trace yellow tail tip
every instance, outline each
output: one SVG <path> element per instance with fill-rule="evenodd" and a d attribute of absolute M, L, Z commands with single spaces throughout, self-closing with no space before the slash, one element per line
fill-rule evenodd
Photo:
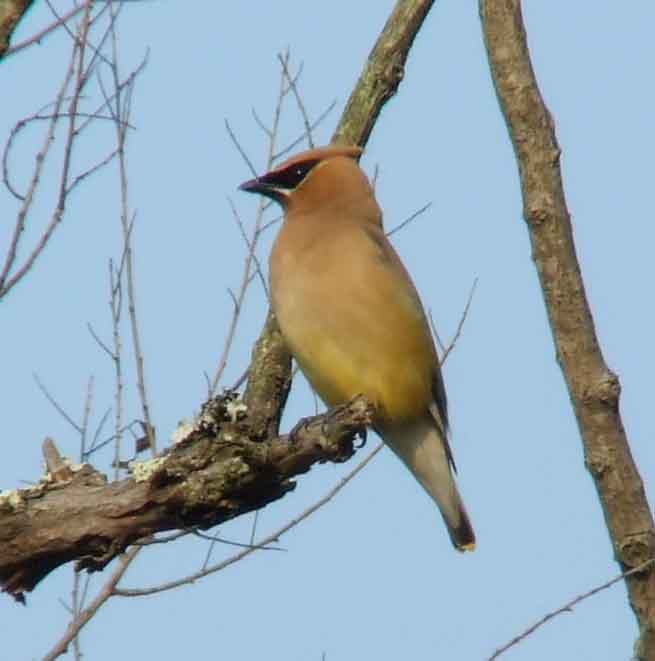
<path fill-rule="evenodd" d="M 457 549 L 462 552 L 474 551 L 476 548 L 476 544 L 473 540 L 473 542 L 468 543 L 458 546 Z"/>

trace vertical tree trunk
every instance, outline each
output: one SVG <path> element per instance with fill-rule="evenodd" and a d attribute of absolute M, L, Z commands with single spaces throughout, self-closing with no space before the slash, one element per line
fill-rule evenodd
<path fill-rule="evenodd" d="M 640 476 L 633 460 L 619 410 L 620 381 L 606 366 L 596 335 L 575 250 L 570 218 L 566 205 L 559 164 L 560 152 L 551 117 L 542 99 L 531 64 L 521 12 L 520 0 L 480 0 L 480 13 L 494 84 L 516 154 L 521 182 L 525 218 L 530 236 L 533 254 L 557 351 L 557 359 L 564 375 L 582 438 L 586 465 L 594 479 L 617 560 L 624 570 L 636 568 L 655 557 L 655 537 L 652 517 Z M 626 579 L 630 602 L 639 622 L 640 636 L 636 646 L 636 658 L 651 661 L 655 659 L 655 573 L 650 563 L 644 571 L 633 574 Z"/>

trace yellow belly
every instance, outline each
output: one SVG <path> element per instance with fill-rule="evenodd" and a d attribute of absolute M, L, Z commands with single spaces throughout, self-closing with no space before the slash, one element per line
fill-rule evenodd
<path fill-rule="evenodd" d="M 383 418 L 400 421 L 424 412 L 432 400 L 431 386 L 436 357 L 429 329 L 417 296 L 405 274 L 379 259 L 368 246 L 365 235 L 356 258 L 347 260 L 339 258 L 339 246 L 332 237 L 332 254 L 293 256 L 277 256 L 272 263 L 271 276 L 273 305 L 283 334 L 300 367 L 320 397 L 330 406 L 345 402 L 358 394 L 363 394 L 379 407 Z"/>
<path fill-rule="evenodd" d="M 378 407 L 380 418 L 397 421 L 415 417 L 426 410 L 431 400 L 431 381 L 429 371 L 420 366 L 431 364 L 422 360 L 419 353 L 409 350 L 401 335 L 393 346 L 368 335 L 366 347 L 349 337 L 336 340 L 322 329 L 312 332 L 305 328 L 299 333 L 282 329 L 293 354 L 306 377 L 323 401 L 330 406 L 345 402 L 359 394 L 363 394 Z"/>

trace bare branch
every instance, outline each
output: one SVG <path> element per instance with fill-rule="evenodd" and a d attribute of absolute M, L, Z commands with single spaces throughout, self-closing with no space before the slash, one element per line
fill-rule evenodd
<path fill-rule="evenodd" d="M 235 306 L 219 361 L 213 378 L 211 382 L 210 395 L 216 392 L 225 369 L 245 297 L 253 276 L 252 269 L 255 263 L 255 273 L 259 274 L 265 291 L 267 292 L 266 281 L 255 253 L 256 247 L 260 237 L 264 212 L 268 205 L 264 198 L 260 198 L 251 239 L 247 237 L 238 213 L 232 205 L 234 216 L 248 246 L 241 282 L 237 295 L 233 298 Z M 289 56 L 288 50 L 284 55 L 280 56 L 281 67 L 279 90 L 272 123 L 270 130 L 267 166 L 268 170 L 272 165 L 276 148 L 283 103 L 287 89 L 285 85 L 287 80 Z M 252 173 L 256 176 L 256 172 L 253 165 L 227 121 L 226 128 L 231 139 Z"/>
<path fill-rule="evenodd" d="M 278 54 L 278 59 L 281 65 L 285 77 L 296 101 L 305 128 L 305 132 L 303 137 L 307 139 L 308 145 L 311 148 L 315 147 L 312 136 L 312 130 L 308 115 L 302 99 L 299 92 L 295 81 L 290 74 L 288 67 L 288 55 L 286 59 L 280 54 Z"/>
<path fill-rule="evenodd" d="M 26 123 L 26 119 L 18 123 L 11 133 L 3 153 L 3 181 L 8 190 L 18 199 L 23 202 L 18 213 L 13 234 L 3 268 L 0 274 L 0 299 L 10 288 L 5 284 L 16 259 L 19 242 L 23 233 L 28 212 L 31 207 L 36 189 L 39 183 L 46 157 L 54 140 L 55 131 L 61 107 L 64 101 L 65 94 L 74 73 L 74 52 L 55 102 L 55 111 L 52 116 L 41 150 L 36 154 L 34 170 L 25 195 L 20 195 L 12 186 L 9 180 L 8 161 L 8 154 L 14 137 Z"/>
<path fill-rule="evenodd" d="M 40 379 L 37 373 L 33 373 L 33 377 L 37 385 L 43 394 L 50 403 L 57 411 L 78 433 L 82 432 L 81 426 L 72 419 L 72 418 L 57 401 Z"/>
<path fill-rule="evenodd" d="M 76 16 L 84 9 L 84 5 L 80 4 L 72 7 L 69 11 L 62 15 L 57 17 L 54 21 L 30 37 L 7 49 L 4 54 L 5 59 L 36 43 L 40 44 L 43 39 L 52 32 L 63 25 Z"/>
<path fill-rule="evenodd" d="M 519 0 L 480 0 L 480 12 L 493 81 L 515 151 L 520 174 L 525 219 L 532 245 L 532 255 L 536 266 L 557 352 L 557 361 L 563 372 L 582 438 L 586 465 L 595 483 L 616 557 L 623 571 L 640 566 L 655 556 L 655 531 L 652 515 L 641 478 L 631 453 L 619 406 L 620 382 L 605 362 L 596 333 L 575 248 L 571 223 L 564 192 L 560 167 L 561 151 L 556 138 L 553 119 L 545 105 L 532 68 Z M 636 647 L 636 658 L 655 660 L 655 569 L 652 565 L 646 570 L 625 575 L 630 603 L 638 619 L 640 634 Z"/>
<path fill-rule="evenodd" d="M 8 50 L 11 36 L 19 21 L 25 14 L 32 4 L 34 0 L 10 0 L 0 3 L 0 60 L 5 56 Z"/>
<path fill-rule="evenodd" d="M 254 549 L 255 544 L 252 542 L 248 544 L 225 539 L 217 535 L 209 535 L 198 530 L 193 530 L 191 534 L 202 539 L 209 541 L 231 546 L 256 550 L 265 550 L 283 552 L 287 550 L 279 547 L 257 545 L 257 549 Z"/>
<path fill-rule="evenodd" d="M 466 321 L 477 285 L 478 279 L 476 277 L 470 289 L 468 298 L 463 312 L 461 316 L 455 333 L 447 347 L 444 348 L 440 361 L 442 365 L 446 360 L 460 338 L 463 327 Z M 431 317 L 430 321 L 433 327 L 433 332 L 437 335 Z"/>
<path fill-rule="evenodd" d="M 110 578 L 99 593 L 92 601 L 89 606 L 81 611 L 69 625 L 62 639 L 44 656 L 43 661 L 53 661 L 66 652 L 67 648 L 71 641 L 77 637 L 81 629 L 86 625 L 99 609 L 114 593 L 115 586 L 117 585 L 132 562 L 140 551 L 140 547 L 134 547 L 118 559 L 118 566 Z"/>
<path fill-rule="evenodd" d="M 418 217 L 424 213 L 432 206 L 432 202 L 428 202 L 422 207 L 409 216 L 409 217 L 397 225 L 386 233 L 387 237 L 390 237 L 394 234 L 402 229 L 408 225 Z"/>
<path fill-rule="evenodd" d="M 86 445 L 89 421 L 92 408 L 93 396 L 94 378 L 92 374 L 88 379 L 81 425 L 80 426 L 80 446 L 79 459 L 82 463 L 86 454 Z"/>
<path fill-rule="evenodd" d="M 280 151 L 274 155 L 273 160 L 276 161 L 297 147 L 306 137 L 306 131 L 305 131 Z M 310 131 L 313 132 L 316 128 L 322 124 L 336 106 L 337 101 L 333 100 L 328 106 L 310 125 Z"/>
<path fill-rule="evenodd" d="M 377 455 L 384 445 L 380 443 L 375 449 L 336 485 L 320 499 L 300 514 L 256 544 L 252 545 L 231 557 L 214 565 L 206 567 L 195 573 L 179 579 L 148 588 L 129 588 L 119 589 L 114 592 L 118 596 L 132 597 L 148 595 L 166 591 L 185 585 L 190 584 L 207 576 L 222 570 L 246 557 L 255 551 L 262 549 L 270 544 L 278 541 L 281 536 L 305 520 L 330 501 Z"/>
<path fill-rule="evenodd" d="M 641 565 L 619 575 L 603 584 L 577 596 L 559 608 L 547 614 L 520 634 L 515 637 L 506 644 L 496 650 L 487 661 L 493 661 L 498 658 L 505 652 L 531 635 L 539 628 L 562 613 L 569 612 L 577 605 L 581 602 L 623 580 L 630 576 L 644 571 L 655 563 L 655 559 L 650 559 Z"/>
<path fill-rule="evenodd" d="M 354 439 L 371 424 L 374 408 L 360 397 L 323 415 L 305 421 L 292 436 L 282 436 L 265 443 L 257 441 L 258 418 L 232 394 L 228 394 L 208 401 L 195 421 L 168 451 L 154 460 L 132 463 L 133 478 L 107 484 L 106 478 L 88 464 L 71 468 L 72 478 L 54 484 L 48 478 L 27 489 L 5 492 L 0 500 L 0 583 L 5 591 L 19 598 L 58 566 L 76 559 L 78 569 L 100 570 L 132 543 L 162 531 L 195 528 L 206 529 L 259 508 L 282 497 L 296 486 L 292 478 L 308 471 L 316 462 L 344 462 L 355 453 Z"/>
<path fill-rule="evenodd" d="M 251 113 L 254 119 L 257 124 L 267 136 L 270 139 L 272 135 L 270 130 L 259 116 L 254 108 L 251 108 Z"/>
<path fill-rule="evenodd" d="M 149 401 L 145 378 L 145 360 L 142 348 L 137 313 L 135 275 L 133 265 L 133 251 L 131 243 L 131 232 L 136 216 L 135 212 L 130 219 L 126 154 L 127 125 L 130 119 L 132 91 L 136 75 L 130 76 L 131 83 L 122 89 L 119 71 L 118 48 L 115 23 L 120 8 L 115 9 L 112 4 L 111 13 L 112 19 L 110 27 L 111 45 L 111 58 L 110 69 L 112 74 L 114 99 L 112 113 L 116 119 L 115 125 L 119 170 L 121 207 L 120 220 L 123 236 L 127 291 L 127 304 L 131 327 L 131 334 L 136 366 L 137 384 L 145 425 L 146 434 L 153 457 L 156 453 L 156 444 L 155 429 L 151 418 Z"/>
<path fill-rule="evenodd" d="M 87 329 L 100 348 L 104 350 L 107 355 L 113 360 L 115 356 L 111 349 L 101 340 L 95 331 L 90 323 L 87 323 Z"/>
<path fill-rule="evenodd" d="M 224 123 L 226 130 L 232 142 L 248 167 L 253 177 L 256 177 L 258 173 L 251 160 L 246 153 L 240 142 L 236 136 L 227 119 Z M 265 128 L 265 130 L 273 141 L 273 135 L 271 130 Z"/>
<path fill-rule="evenodd" d="M 250 239 L 247 234 L 243 222 L 237 209 L 232 199 L 228 196 L 228 202 L 230 206 L 233 216 L 248 250 L 248 254 L 252 254 L 252 258 L 255 265 L 256 274 L 259 278 L 266 297 L 269 298 L 268 287 L 266 281 L 266 277 L 263 272 L 260 261 L 255 252 L 255 246 L 263 229 L 262 227 L 252 239 Z"/>
<path fill-rule="evenodd" d="M 371 52 L 358 81 L 347 103 L 332 140 L 336 143 L 353 144 L 365 146 L 381 111 L 388 100 L 394 96 L 404 76 L 405 64 L 415 38 L 422 26 L 435 0 L 398 0 Z"/>
<path fill-rule="evenodd" d="M 114 427 L 115 431 L 114 438 L 114 479 L 118 479 L 120 474 L 123 431 L 123 393 L 122 340 L 120 328 L 120 323 L 122 308 L 122 276 L 120 270 L 116 273 L 110 260 L 109 268 L 110 308 L 112 324 L 113 349 L 112 353 L 115 379 L 115 391 L 114 398 L 115 406 Z M 128 233 L 128 240 L 131 233 L 131 227 Z"/>
<path fill-rule="evenodd" d="M 92 0 L 85 0 L 84 9 L 74 42 L 69 67 L 55 102 L 55 108 L 43 148 L 37 155 L 36 163 L 27 193 L 19 210 L 13 235 L 3 269 L 0 275 L 0 298 L 7 294 L 29 271 L 48 243 L 55 229 L 63 218 L 67 199 L 68 185 L 74 143 L 77 135 L 77 120 L 82 93 L 88 81 L 90 68 L 93 64 L 93 57 L 88 64 L 85 57 L 89 33 L 92 24 L 91 13 L 93 5 Z M 24 229 L 28 212 L 31 208 L 35 191 L 40 179 L 45 158 L 54 139 L 54 134 L 60 114 L 60 109 L 66 97 L 66 91 L 75 77 L 74 87 L 66 115 L 68 122 L 56 204 L 50 220 L 35 246 L 22 265 L 10 274 L 16 258 L 18 245 Z M 3 156 L 3 176 L 6 186 L 8 181 L 5 158 Z"/>

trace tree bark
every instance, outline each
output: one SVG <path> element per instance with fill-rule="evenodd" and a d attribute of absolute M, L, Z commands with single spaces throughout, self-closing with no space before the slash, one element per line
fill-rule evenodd
<path fill-rule="evenodd" d="M 570 216 L 566 205 L 559 163 L 561 152 L 555 135 L 554 124 L 541 96 L 530 60 L 519 0 L 480 0 L 480 12 L 493 80 L 514 148 L 520 175 L 525 219 L 557 353 L 557 359 L 564 375 L 582 438 L 586 465 L 595 483 L 617 560 L 625 571 L 639 566 L 655 556 L 655 534 L 652 517 L 641 479 L 633 459 L 619 412 L 620 385 L 617 376 L 606 366 L 596 334 L 575 249 Z M 639 622 L 640 636 L 636 646 L 637 659 L 655 660 L 655 574 L 652 563 L 647 569 L 626 578 L 630 602 Z"/>
<path fill-rule="evenodd" d="M 388 100 L 394 96 L 404 76 L 404 67 L 414 41 L 435 0 L 400 0 L 395 6 L 373 48 L 355 87 L 348 101 L 332 139 L 333 143 L 350 144 L 365 146 L 382 109 Z"/>
<path fill-rule="evenodd" d="M 264 443 L 251 440 L 258 435 L 251 426 L 248 408 L 233 393 L 207 401 L 197 419 L 168 451 L 153 460 L 133 463 L 130 479 L 107 483 L 107 478 L 87 463 L 73 467 L 60 459 L 51 441 L 46 441 L 43 449 L 50 472 L 34 487 L 0 493 L 0 586 L 19 600 L 53 570 L 64 563 L 77 560 L 77 569 L 100 570 L 131 544 L 158 532 L 174 529 L 206 529 L 271 503 L 295 488 L 294 476 L 307 472 L 315 462 L 344 462 L 354 454 L 353 440 L 370 425 L 373 409 L 362 397 L 325 414 L 303 421 L 294 434 L 275 438 Z"/>

